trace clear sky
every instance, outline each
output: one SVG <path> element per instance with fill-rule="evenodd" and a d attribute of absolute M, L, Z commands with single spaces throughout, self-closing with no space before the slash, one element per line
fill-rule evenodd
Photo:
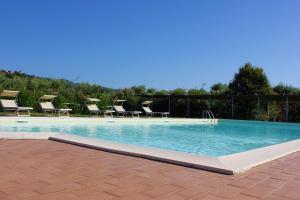
<path fill-rule="evenodd" d="M 300 0 L 144 0 L 55 0 L 25 0 L 0 0 L 0 69 L 22 70 L 27 73 L 41 76 L 81 81 L 100 84 L 104 86 L 117 88 L 143 84 L 149 87 L 164 89 L 173 89 L 178 87 L 189 88 L 199 88 L 205 84 L 207 89 L 214 82 L 229 82 L 240 66 L 247 62 L 263 67 L 273 85 L 282 82 L 300 87 Z"/>

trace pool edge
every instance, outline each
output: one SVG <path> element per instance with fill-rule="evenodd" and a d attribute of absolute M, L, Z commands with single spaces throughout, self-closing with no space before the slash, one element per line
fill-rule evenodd
<path fill-rule="evenodd" d="M 214 157 L 197 155 L 169 150 L 164 150 L 156 148 L 148 147 L 143 147 L 112 142 L 96 139 L 85 138 L 80 136 L 76 136 L 69 134 L 60 134 L 49 137 L 49 140 L 70 144 L 87 148 L 89 148 L 103 151 L 113 153 L 130 156 L 152 160 L 162 162 L 198 169 L 216 172 L 229 175 L 233 175 L 234 171 L 225 167 L 219 160 L 218 158 Z"/>
<path fill-rule="evenodd" d="M 266 163 L 296 152 L 300 150 L 300 139 L 278 144 L 251 150 L 239 153 L 227 155 L 226 156 L 214 157 L 180 152 L 150 147 L 143 147 L 107 141 L 99 139 L 90 138 L 68 134 L 59 134 L 48 137 L 51 140 L 79 146 L 103 151 L 113 153 L 142 158 L 189 167 L 199 169 L 230 175 L 238 174 L 246 171 L 252 168 Z"/>

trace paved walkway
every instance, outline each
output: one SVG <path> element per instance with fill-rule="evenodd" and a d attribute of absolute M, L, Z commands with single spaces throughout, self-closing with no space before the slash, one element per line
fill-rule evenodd
<path fill-rule="evenodd" d="M 153 161 L 104 152 L 46 140 L 35 141 L 31 140 L 0 140 L 0 200 L 25 200 L 29 199 L 44 200 L 76 200 L 80 199 L 89 200 L 146 200 L 150 199 L 173 200 L 210 200 L 233 199 L 253 200 L 257 199 L 282 200 L 291 200 L 300 199 L 300 153 L 295 153 L 277 160 L 255 168 L 243 174 L 231 176 L 214 173 Z"/>

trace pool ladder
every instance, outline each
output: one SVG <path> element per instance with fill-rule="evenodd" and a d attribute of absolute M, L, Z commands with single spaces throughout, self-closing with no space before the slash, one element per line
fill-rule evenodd
<path fill-rule="evenodd" d="M 202 114 L 202 118 L 207 119 L 209 119 L 211 123 L 215 123 L 216 121 L 216 120 L 212 111 L 210 110 L 204 110 Z"/>

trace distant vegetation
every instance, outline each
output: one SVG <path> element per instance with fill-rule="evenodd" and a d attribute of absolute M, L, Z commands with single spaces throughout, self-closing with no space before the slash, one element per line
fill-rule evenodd
<path fill-rule="evenodd" d="M 177 117 L 189 116 L 192 117 L 201 117 L 203 110 L 211 108 L 218 117 L 227 118 L 231 118 L 232 113 L 231 106 L 232 105 L 231 96 L 235 96 L 234 107 L 234 118 L 243 119 L 249 119 L 272 120 L 283 121 L 285 118 L 285 102 L 280 100 L 266 101 L 262 98 L 259 103 L 259 108 L 257 105 L 257 99 L 253 96 L 276 95 L 300 95 L 300 89 L 282 83 L 272 87 L 267 77 L 262 68 L 253 66 L 249 63 L 245 63 L 234 76 L 233 80 L 229 84 L 219 83 L 212 85 L 209 91 L 202 88 L 186 89 L 180 88 L 168 91 L 151 88 L 147 88 L 144 86 L 134 86 L 130 88 L 120 89 L 115 89 L 103 87 L 99 85 L 86 83 L 76 83 L 63 79 L 54 79 L 38 77 L 18 71 L 12 71 L 0 70 L 0 92 L 4 89 L 19 90 L 20 92 L 18 99 L 19 106 L 32 106 L 37 111 L 39 111 L 38 98 L 45 94 L 54 94 L 58 96 L 54 102 L 55 106 L 60 107 L 64 107 L 66 102 L 71 103 L 69 106 L 73 109 L 73 113 L 78 113 L 85 114 L 86 112 L 84 105 L 86 97 L 95 97 L 101 99 L 99 106 L 104 109 L 112 103 L 112 100 L 118 98 L 127 100 L 125 107 L 130 110 L 140 109 L 140 103 L 146 98 L 139 95 L 165 95 L 155 99 L 154 110 L 168 111 L 170 105 L 172 116 Z M 300 121 L 300 102 L 290 102 L 289 107 L 289 121 Z M 213 100 L 209 102 L 207 99 L 199 98 L 192 98 L 195 95 L 215 95 L 220 96 L 220 100 Z M 189 99 L 189 111 L 187 114 L 187 97 L 183 98 L 183 95 L 192 97 Z M 169 93 L 171 101 L 169 106 Z"/>

